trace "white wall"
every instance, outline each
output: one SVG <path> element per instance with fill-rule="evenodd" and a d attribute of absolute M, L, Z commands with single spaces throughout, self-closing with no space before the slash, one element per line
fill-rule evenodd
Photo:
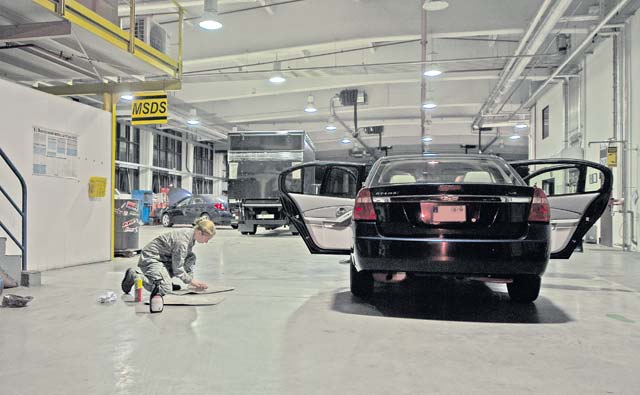
<path fill-rule="evenodd" d="M 556 83 L 537 102 L 535 108 L 534 136 L 532 136 L 533 144 L 530 144 L 532 153 L 531 158 L 542 159 L 557 156 L 564 146 L 564 107 L 563 88 L 561 83 Z M 549 136 L 545 139 L 542 138 L 542 110 L 549 105 Z"/>
<path fill-rule="evenodd" d="M 88 196 L 88 180 L 92 176 L 111 178 L 110 164 L 111 152 L 111 119 L 109 113 L 65 99 L 42 93 L 27 87 L 0 80 L 0 117 L 4 125 L 0 130 L 0 144 L 27 181 L 28 193 L 28 270 L 44 270 L 86 263 L 110 260 L 110 247 L 111 205 L 110 196 L 92 201 Z M 79 135 L 79 163 L 77 180 L 32 175 L 33 155 L 33 126 Z M 21 233 L 20 220 L 4 197 L 0 195 L 0 218 L 19 239 Z M 18 182 L 5 164 L 0 162 L 0 184 L 20 203 L 20 188 Z M 19 250 L 8 240 L 8 254 L 19 254 Z M 111 191 L 110 180 L 106 190 Z"/>
<path fill-rule="evenodd" d="M 640 90 L 640 12 L 630 19 L 627 36 L 630 52 L 630 88 L 629 92 L 630 98 L 629 108 L 630 122 L 630 134 L 629 132 L 630 145 L 629 157 L 630 163 L 630 189 L 631 201 L 629 202 L 628 209 L 633 211 L 636 242 L 640 235 L 640 199 L 634 203 L 633 198 L 634 192 L 640 194 Z M 640 247 L 632 244 L 632 249 L 639 251 Z"/>

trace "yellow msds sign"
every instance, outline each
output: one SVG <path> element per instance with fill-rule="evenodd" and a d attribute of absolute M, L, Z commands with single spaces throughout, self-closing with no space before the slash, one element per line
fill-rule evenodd
<path fill-rule="evenodd" d="M 132 103 L 131 111 L 132 117 L 132 125 L 161 124 L 167 123 L 168 113 L 168 105 L 167 94 L 164 92 L 140 92 L 135 94 Z"/>

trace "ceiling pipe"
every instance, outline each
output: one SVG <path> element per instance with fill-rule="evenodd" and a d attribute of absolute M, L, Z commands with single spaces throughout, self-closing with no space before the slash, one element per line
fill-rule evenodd
<path fill-rule="evenodd" d="M 520 105 L 517 110 L 513 111 L 509 116 L 509 120 L 513 118 L 518 113 L 523 109 L 530 109 L 536 100 L 546 89 L 549 84 L 561 73 L 563 69 L 577 57 L 588 45 L 592 44 L 592 40 L 607 23 L 610 20 L 627 4 L 630 0 L 621 0 L 595 27 L 566 59 L 562 64 L 558 66 L 548 79 L 543 82 L 541 86 L 538 87 L 525 102 Z"/>
<path fill-rule="evenodd" d="M 550 0 L 545 0 L 533 19 L 514 54 L 515 56 L 526 55 L 534 55 L 546 39 L 546 38 L 560 20 L 571 3 L 571 0 L 554 1 Z M 479 126 L 483 113 L 493 108 L 500 96 L 508 91 L 517 80 L 530 62 L 530 58 L 512 58 L 507 64 L 500 79 L 474 119 L 472 127 Z M 547 12 L 553 3 L 553 7 L 545 19 L 541 22 L 544 16 Z"/>
<path fill-rule="evenodd" d="M 418 107 L 421 115 L 421 134 L 420 138 L 421 150 L 421 154 L 427 152 L 427 147 L 425 142 L 426 130 L 426 109 L 422 108 L 426 100 L 427 90 L 425 73 L 427 69 L 426 67 L 427 53 L 427 11 L 424 7 L 425 2 L 421 8 L 421 42 L 420 40 L 421 48 L 421 60 L 422 64 L 421 69 L 421 99 Z"/>

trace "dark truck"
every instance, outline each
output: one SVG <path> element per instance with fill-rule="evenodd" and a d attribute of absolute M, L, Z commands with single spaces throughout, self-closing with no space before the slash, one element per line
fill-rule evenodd
<path fill-rule="evenodd" d="M 270 230 L 290 224 L 283 212 L 278 189 L 278 177 L 281 172 L 291 167 L 315 160 L 315 153 L 312 143 L 304 131 L 279 131 L 273 132 L 251 131 L 229 132 L 228 169 L 228 196 L 230 208 L 237 221 L 237 228 L 243 235 L 252 235 L 256 233 L 258 226 Z M 294 227 L 292 232 L 297 233 Z"/>

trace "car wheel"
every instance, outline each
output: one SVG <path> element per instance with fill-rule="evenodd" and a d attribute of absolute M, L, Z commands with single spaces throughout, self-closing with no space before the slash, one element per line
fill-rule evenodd
<path fill-rule="evenodd" d="M 231 228 L 236 230 L 238 229 L 238 225 L 236 224 L 231 224 Z"/>
<path fill-rule="evenodd" d="M 539 295 L 541 284 L 541 280 L 540 276 L 534 275 L 525 275 L 514 277 L 513 282 L 507 284 L 508 293 L 512 301 L 523 303 L 529 303 L 535 301 Z"/>
<path fill-rule="evenodd" d="M 165 227 L 169 227 L 173 226 L 173 224 L 169 215 L 165 213 L 165 214 L 162 215 L 161 221 L 163 226 Z"/>
<path fill-rule="evenodd" d="M 372 295 L 374 287 L 374 282 L 372 274 L 369 272 L 362 271 L 360 272 L 357 271 L 354 264 L 350 264 L 350 289 L 352 294 L 362 298 L 366 298 Z"/>

